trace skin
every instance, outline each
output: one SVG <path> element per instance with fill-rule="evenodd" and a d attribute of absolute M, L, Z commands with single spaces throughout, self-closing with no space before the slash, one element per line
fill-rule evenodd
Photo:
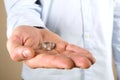
<path fill-rule="evenodd" d="M 11 58 L 14 61 L 20 62 L 21 61 L 27 65 L 32 68 L 51 68 L 66 69 L 70 69 L 76 67 L 86 69 L 88 68 L 95 63 L 95 59 L 90 52 L 80 47 L 73 44 L 69 44 L 69 43 L 63 40 L 56 34 L 48 30 L 44 29 L 40 29 L 30 26 L 21 25 L 21 26 L 16 27 L 13 32 L 9 38 L 7 42 L 7 48 Z M 40 44 L 44 41 L 50 41 L 56 43 L 56 46 L 54 50 L 48 51 L 41 49 Z"/>

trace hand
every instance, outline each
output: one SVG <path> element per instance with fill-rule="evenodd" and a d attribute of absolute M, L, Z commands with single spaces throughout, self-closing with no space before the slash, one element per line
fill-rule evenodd
<path fill-rule="evenodd" d="M 15 61 L 22 61 L 30 67 L 33 68 L 43 68 L 41 67 L 50 68 L 60 68 L 70 69 L 75 67 L 82 68 L 88 68 L 93 64 L 95 63 L 95 59 L 94 58 L 89 51 L 86 50 L 75 45 L 71 44 L 68 43 L 62 40 L 59 36 L 52 32 L 48 30 L 44 29 L 38 29 L 34 27 L 28 26 L 20 26 L 15 29 L 10 37 L 7 42 L 7 48 L 11 58 Z M 45 41 L 46 42 L 52 42 L 56 43 L 56 46 L 54 50 L 48 51 L 41 49 L 40 44 Z"/>

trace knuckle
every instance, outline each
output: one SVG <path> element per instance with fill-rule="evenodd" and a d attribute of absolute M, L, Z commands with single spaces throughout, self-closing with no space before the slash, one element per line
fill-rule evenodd
<path fill-rule="evenodd" d="M 14 49 L 11 53 L 10 51 L 10 56 L 12 60 L 16 62 L 20 62 L 20 61 L 24 60 L 21 54 L 15 49 L 15 51 Z"/>
<path fill-rule="evenodd" d="M 73 63 L 69 63 L 63 66 L 65 67 L 63 68 L 67 69 L 71 69 L 75 66 L 74 65 Z"/>
<path fill-rule="evenodd" d="M 93 65 L 96 61 L 96 60 L 92 54 L 93 53 L 91 53 L 88 51 L 87 50 L 85 55 L 91 62 Z"/>
<path fill-rule="evenodd" d="M 13 54 L 12 56 L 11 54 L 11 58 L 12 60 L 17 62 L 21 60 L 19 58 L 18 60 L 18 55 L 17 54 Z"/>
<path fill-rule="evenodd" d="M 92 65 L 85 64 L 84 63 L 82 67 L 86 69 L 90 67 Z"/>
<path fill-rule="evenodd" d="M 90 67 L 91 66 L 91 62 L 85 57 L 81 57 L 80 62 L 81 60 L 81 64 L 79 64 L 80 67 L 86 69 Z"/>

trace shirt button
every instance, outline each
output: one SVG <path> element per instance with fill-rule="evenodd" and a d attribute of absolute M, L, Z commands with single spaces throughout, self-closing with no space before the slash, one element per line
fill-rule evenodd
<path fill-rule="evenodd" d="M 90 34 L 86 33 L 85 33 L 84 37 L 88 39 L 90 38 Z"/>

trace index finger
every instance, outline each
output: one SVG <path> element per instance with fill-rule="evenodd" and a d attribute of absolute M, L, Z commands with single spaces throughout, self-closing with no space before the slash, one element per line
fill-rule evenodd
<path fill-rule="evenodd" d="M 39 54 L 33 58 L 28 60 L 23 61 L 30 67 L 33 68 L 53 68 L 66 69 L 70 69 L 74 67 L 74 65 L 73 61 L 69 58 L 61 54 L 49 54 L 49 51 L 48 53 L 46 52 L 41 52 L 41 54 Z"/>

